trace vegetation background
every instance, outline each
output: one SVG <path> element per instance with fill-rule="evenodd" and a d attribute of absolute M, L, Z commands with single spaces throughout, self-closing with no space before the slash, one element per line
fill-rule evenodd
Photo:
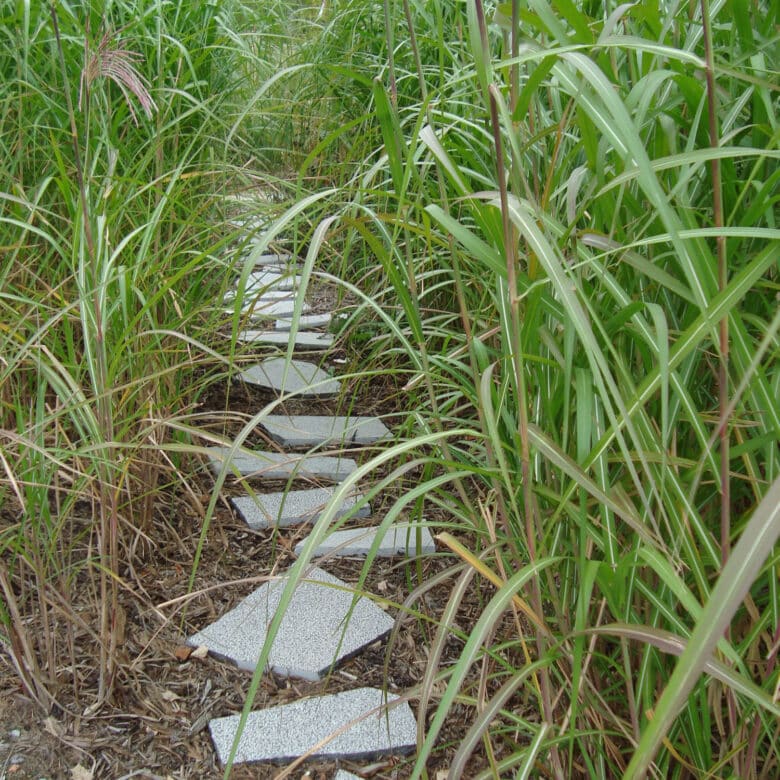
<path fill-rule="evenodd" d="M 388 514 L 435 515 L 441 552 L 451 564 L 433 580 L 412 564 L 407 612 L 430 621 L 421 605 L 428 589 L 449 581 L 451 598 L 429 632 L 428 665 L 414 692 L 420 718 L 419 750 L 404 774 L 425 777 L 447 714 L 458 705 L 470 718 L 450 756 L 449 776 L 462 777 L 475 751 L 487 777 L 776 777 L 779 771 L 780 368 L 778 364 L 778 3 L 774 0 L 615 3 L 362 0 L 177 3 L 170 0 L 96 0 L 80 3 L 1 0 L 0 19 L 0 624 L 3 662 L 42 711 L 92 716 L 115 700 L 116 680 L 127 672 L 116 644 L 125 617 L 120 593 L 146 599 L 135 565 L 153 559 L 161 512 L 177 495 L 196 495 L 203 434 L 199 402 L 240 360 L 237 310 L 226 349 L 214 303 L 242 270 L 246 233 L 230 221 L 228 193 L 258 185 L 275 196 L 251 207 L 274 218 L 265 241 L 292 229 L 302 250 L 358 300 L 340 334 L 353 355 L 356 380 L 392 376 L 398 410 L 409 410 L 396 442 L 360 470 L 369 476 L 388 463 L 420 477 Z M 462 641 L 457 661 L 444 663 L 442 650 L 453 635 Z M 476 595 L 481 602 L 476 620 L 463 617 Z M 88 658 L 95 674 L 76 674 Z M 316 533 L 334 526 L 327 513 Z"/>

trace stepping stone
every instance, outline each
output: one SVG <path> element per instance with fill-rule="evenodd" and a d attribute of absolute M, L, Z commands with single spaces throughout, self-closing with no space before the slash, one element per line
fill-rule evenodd
<path fill-rule="evenodd" d="M 230 498 L 232 503 L 252 529 L 262 529 L 270 527 L 286 527 L 298 524 L 315 522 L 332 496 L 334 489 L 319 488 L 307 490 L 295 490 Z M 340 517 L 349 512 L 360 497 L 354 496 L 345 499 L 338 509 L 335 517 Z M 366 517 L 370 515 L 370 506 L 366 504 L 354 513 L 353 517 Z"/>
<path fill-rule="evenodd" d="M 294 313 L 295 299 L 289 293 L 277 292 L 275 296 L 271 293 L 244 303 L 241 309 L 241 314 L 249 316 L 252 320 L 271 319 L 282 317 L 292 318 Z M 224 308 L 225 314 L 233 314 L 235 306 L 229 306 Z M 303 313 L 309 312 L 311 308 L 308 304 L 304 303 L 302 309 Z"/>
<path fill-rule="evenodd" d="M 300 276 L 291 274 L 280 273 L 275 271 L 264 270 L 259 272 L 251 272 L 248 280 L 253 286 L 260 287 L 272 287 L 279 290 L 294 290 L 300 285 Z"/>
<path fill-rule="evenodd" d="M 376 417 L 317 416 L 309 415 L 292 416 L 282 415 L 268 415 L 260 422 L 274 440 L 284 447 L 294 447 L 313 446 L 331 443 L 343 445 L 367 445 L 390 437 L 390 430 Z"/>
<path fill-rule="evenodd" d="M 361 688 L 325 696 L 314 697 L 250 713 L 238 745 L 235 762 L 288 762 L 314 749 L 311 757 L 372 758 L 393 753 L 411 753 L 416 747 L 417 731 L 415 717 L 407 702 L 390 707 L 399 697 L 374 688 Z M 240 715 L 234 715 L 209 721 L 209 730 L 221 764 L 226 763 L 238 729 Z M 336 732 L 340 732 L 322 746 L 314 747 Z"/>
<path fill-rule="evenodd" d="M 261 295 L 265 298 L 284 297 L 291 297 L 294 293 L 295 288 L 299 285 L 300 277 L 276 272 L 264 271 L 262 272 L 252 272 L 248 276 L 244 293 L 245 297 L 251 297 Z M 234 300 L 237 292 L 238 280 L 226 296 L 226 300 Z"/>
<path fill-rule="evenodd" d="M 250 306 L 245 307 L 244 311 L 249 313 L 251 319 L 267 319 L 284 317 L 287 318 L 292 318 L 294 314 L 295 303 L 295 299 L 287 294 L 288 297 L 276 299 L 264 296 L 256 301 Z M 301 310 L 302 314 L 304 314 L 311 311 L 311 305 L 304 303 Z"/>
<path fill-rule="evenodd" d="M 369 599 L 362 596 L 355 600 L 349 585 L 321 569 L 313 568 L 297 585 L 271 649 L 268 664 L 271 671 L 283 676 L 292 676 L 314 681 L 325 675 L 339 662 L 356 654 L 362 649 L 389 634 L 394 624 L 394 619 Z M 267 634 L 267 629 L 278 607 L 287 579 L 283 576 L 262 585 L 214 623 L 189 638 L 186 643 L 194 647 L 204 646 L 215 656 L 232 661 L 241 669 L 254 672 Z"/>
<path fill-rule="evenodd" d="M 297 360 L 288 361 L 281 357 L 266 360 L 262 363 L 253 365 L 238 374 L 239 378 L 245 382 L 278 391 L 281 395 L 295 393 L 302 397 L 326 397 L 338 394 L 341 382 L 332 378 L 328 374 L 313 363 Z"/>
<path fill-rule="evenodd" d="M 238 334 L 238 340 L 247 343 L 259 343 L 283 346 L 287 346 L 290 341 L 290 332 L 274 331 L 268 331 L 248 329 Z M 335 338 L 332 334 L 314 333 L 303 331 L 297 331 L 293 347 L 301 349 L 324 350 L 330 348 L 335 343 Z"/>
<path fill-rule="evenodd" d="M 341 482 L 357 469 L 356 461 L 348 458 L 321 456 L 297 455 L 273 452 L 238 450 L 231 463 L 231 469 L 246 477 L 250 476 L 258 479 L 273 480 L 295 478 L 336 482 Z M 228 447 L 210 447 L 207 454 L 213 473 L 218 475 L 229 451 Z"/>
<path fill-rule="evenodd" d="M 408 523 L 400 523 L 389 528 L 385 534 L 376 553 L 380 557 L 394 557 L 398 555 L 411 556 L 432 554 L 436 552 L 435 544 L 428 527 Z M 313 557 L 319 557 L 331 554 L 339 556 L 363 556 L 368 554 L 379 530 L 378 528 L 358 528 L 338 531 L 332 533 L 314 550 Z M 309 537 L 296 544 L 295 554 L 300 556 Z M 419 527 L 421 535 L 421 545 L 418 550 L 416 532 Z"/>
<path fill-rule="evenodd" d="M 301 316 L 298 323 L 299 329 L 328 327 L 332 318 L 330 314 L 312 314 Z M 275 325 L 275 330 L 286 331 L 291 330 L 292 318 L 285 318 L 277 319 Z"/>
<path fill-rule="evenodd" d="M 275 253 L 268 253 L 266 254 L 261 254 L 253 258 L 255 266 L 276 266 L 284 268 L 289 267 L 292 261 L 292 255 L 283 255 Z M 251 250 L 247 253 L 251 256 L 253 250 Z"/>
<path fill-rule="evenodd" d="M 271 220 L 269 217 L 256 215 L 257 216 L 241 217 L 232 217 L 229 219 L 229 223 L 234 226 L 241 228 L 245 228 L 249 231 L 259 230 L 269 224 Z"/>
<path fill-rule="evenodd" d="M 290 291 L 274 290 L 266 289 L 261 296 L 258 291 L 251 291 L 248 286 L 244 292 L 244 302 L 243 310 L 248 311 L 249 309 L 265 302 L 291 301 L 295 301 L 295 291 Z M 231 303 L 236 300 L 236 289 L 228 291 L 225 298 L 225 303 Z M 232 312 L 233 308 L 231 305 L 230 309 Z"/>

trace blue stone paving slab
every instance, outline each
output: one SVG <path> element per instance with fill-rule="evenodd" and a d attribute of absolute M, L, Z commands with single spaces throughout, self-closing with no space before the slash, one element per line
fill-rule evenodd
<path fill-rule="evenodd" d="M 237 376 L 245 382 L 287 394 L 295 393 L 300 397 L 326 397 L 338 394 L 341 382 L 332 378 L 328 374 L 313 363 L 297 360 L 288 361 L 284 358 L 272 358 L 247 368 Z"/>
<path fill-rule="evenodd" d="M 393 626 L 394 619 L 369 599 L 361 596 L 355 601 L 349 585 L 321 569 L 313 568 L 297 585 L 270 652 L 268 663 L 270 670 L 281 675 L 316 680 L 330 671 L 333 666 L 388 634 Z M 204 646 L 215 656 L 230 660 L 242 669 L 254 672 L 267 634 L 267 629 L 278 607 L 287 579 L 284 575 L 261 586 L 218 620 L 188 639 L 187 643 L 194 647 Z"/>
<path fill-rule="evenodd" d="M 239 450 L 234 456 L 231 463 L 232 470 L 236 471 L 243 476 L 269 480 L 287 479 L 293 476 L 301 479 L 322 480 L 333 482 L 341 482 L 357 469 L 357 463 L 352 459 L 341 457 L 297 455 L 276 452 Z M 212 471 L 215 475 L 219 473 L 230 450 L 228 447 L 209 447 L 207 453 Z"/>
<path fill-rule="evenodd" d="M 436 553 L 436 547 L 428 527 L 407 523 L 400 523 L 390 527 L 385 534 L 376 553 L 380 557 L 394 557 L 400 555 L 412 557 L 419 555 Z M 314 558 L 332 554 L 338 556 L 362 556 L 367 555 L 378 533 L 379 528 L 358 528 L 332 532 L 313 552 Z M 309 537 L 296 544 L 295 554 L 300 555 Z M 419 528 L 421 545 L 417 547 L 417 532 Z"/>
<path fill-rule="evenodd" d="M 331 695 L 298 700 L 292 703 L 250 713 L 238 745 L 236 762 L 279 762 L 290 761 L 312 750 L 312 757 L 368 758 L 395 753 L 410 753 L 416 748 L 416 721 L 407 701 L 393 706 L 398 697 L 373 688 L 360 688 Z M 238 727 L 240 716 L 236 715 L 210 721 L 209 728 L 220 762 L 226 764 Z M 319 744 L 337 732 L 339 733 L 324 744 Z"/>
<path fill-rule="evenodd" d="M 238 334 L 238 340 L 245 343 L 255 343 L 282 346 L 287 346 L 290 341 L 290 332 L 247 329 Z M 333 335 L 329 334 L 297 331 L 294 341 L 294 347 L 298 349 L 323 350 L 328 349 L 333 346 L 335 339 Z"/>
<path fill-rule="evenodd" d="M 298 327 L 300 329 L 328 327 L 332 319 L 332 315 L 328 313 L 324 314 L 319 314 L 303 315 L 299 318 Z M 291 329 L 292 317 L 281 318 L 276 320 L 275 325 L 276 330 L 288 331 Z"/>
<path fill-rule="evenodd" d="M 312 523 L 316 521 L 333 495 L 333 489 L 323 488 L 306 490 L 291 490 L 287 492 L 259 493 L 254 496 L 231 497 L 231 502 L 252 529 L 261 529 L 272 527 L 285 527 L 305 523 Z M 335 517 L 343 516 L 353 508 L 359 497 L 348 497 L 341 504 L 336 513 Z M 366 517 L 370 515 L 370 507 L 367 503 L 354 513 L 353 517 Z"/>
<path fill-rule="evenodd" d="M 345 446 L 356 445 L 368 445 L 390 437 L 390 430 L 376 417 L 315 416 L 311 415 L 290 416 L 284 415 L 268 415 L 262 419 L 262 425 L 274 440 L 285 447 L 295 447 L 312 446 L 335 443 Z"/>

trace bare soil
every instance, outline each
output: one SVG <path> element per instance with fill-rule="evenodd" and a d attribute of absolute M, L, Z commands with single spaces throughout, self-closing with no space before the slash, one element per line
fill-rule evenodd
<path fill-rule="evenodd" d="M 0 779 L 177 778 L 221 778 L 207 728 L 208 720 L 242 711 L 250 680 L 249 674 L 212 658 L 194 658 L 184 647 L 186 637 L 228 611 L 265 579 L 285 570 L 293 560 L 291 550 L 307 529 L 260 532 L 250 530 L 230 506 L 227 496 L 244 492 L 242 484 L 228 480 L 206 533 L 202 524 L 210 500 L 214 481 L 203 463 L 192 463 L 186 486 L 174 478 L 155 494 L 154 524 L 145 534 L 129 525 L 123 531 L 124 568 L 120 591 L 123 625 L 117 626 L 118 671 L 110 700 L 92 712 L 97 688 L 97 571 L 86 566 L 76 568 L 68 603 L 71 613 L 52 626 L 27 624 L 29 633 L 47 631 L 54 639 L 56 669 L 43 669 L 55 701 L 40 707 L 22 684 L 8 652 L 0 652 Z M 373 645 L 336 669 L 328 678 L 314 684 L 265 674 L 253 708 L 265 708 L 305 696 L 370 685 L 401 693 L 414 688 L 423 678 L 432 636 L 452 590 L 452 578 L 427 591 L 415 605 L 417 617 L 392 609 L 399 627 L 391 648 L 386 640 Z M 358 382 L 346 380 L 343 394 L 335 401 L 293 401 L 274 411 L 293 414 L 352 413 L 381 415 L 391 428 L 403 418 L 405 394 L 396 376 L 377 376 Z M 274 400 L 272 394 L 234 382 L 216 382 L 198 400 L 204 428 L 225 436 L 235 436 L 259 409 Z M 413 588 L 454 564 L 443 552 L 422 562 L 375 561 L 365 587 L 400 605 Z M 330 779 L 339 766 L 365 777 L 402 778 L 409 776 L 414 757 L 392 757 L 356 762 L 307 762 L 285 776 Z M 474 713 L 471 707 L 456 704 L 439 738 L 440 746 L 428 768 L 431 778 L 448 765 Z M 81 527 L 73 526 L 74 557 L 86 560 L 92 551 L 95 508 L 85 504 Z M 457 619 L 463 637 L 477 619 L 485 595 L 474 580 Z M 357 581 L 363 560 L 335 559 L 321 563 L 322 567 L 351 584 Z M 232 778 L 274 778 L 285 772 L 283 766 L 236 766 Z M 410 472 L 374 503 L 374 517 L 381 514 L 416 476 Z M 335 376 L 357 363 L 354 352 L 336 350 L 327 359 Z M 453 665 L 462 649 L 463 639 L 450 634 L 438 667 Z M 334 303 L 332 290 L 320 285 L 314 292 L 318 311 Z M 19 520 L 11 504 L 0 510 L 0 532 Z M 274 447 L 259 426 L 248 437 L 247 446 Z M 434 507 L 425 516 L 445 523 L 448 518 Z M 468 772 L 485 766 L 484 758 L 477 754 Z M 189 584 L 200 543 L 202 548 L 191 590 Z M 371 449 L 352 454 L 364 459 Z M 434 709 L 439 690 L 430 697 Z M 423 727 L 431 714 L 422 713 Z"/>

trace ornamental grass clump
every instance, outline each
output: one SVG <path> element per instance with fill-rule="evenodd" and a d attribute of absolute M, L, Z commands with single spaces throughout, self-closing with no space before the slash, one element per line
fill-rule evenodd
<path fill-rule="evenodd" d="M 226 94 L 208 84 L 226 86 L 236 53 L 224 48 L 221 66 L 210 61 L 220 39 L 213 2 L 207 15 L 158 3 L 119 2 L 110 4 L 18 3 L 9 11 L 0 38 L 0 177 L 4 183 L 0 195 L 0 503 L 0 640 L 24 688 L 46 712 L 93 713 L 110 700 L 123 668 L 120 658 L 128 603 L 143 604 L 143 586 L 134 581 L 134 562 L 154 548 L 160 509 L 175 486 L 190 494 L 190 417 L 197 388 L 192 382 L 207 358 L 216 312 L 206 305 L 225 287 L 228 271 L 215 262 L 215 254 L 231 239 L 214 235 L 215 194 L 200 183 L 218 180 L 226 168 L 212 153 L 221 128 L 213 113 Z"/>
<path fill-rule="evenodd" d="M 778 772 L 777 696 L 780 601 L 777 584 L 780 415 L 777 189 L 780 174 L 776 109 L 777 35 L 766 3 L 626 5 L 610 9 L 540 0 L 491 4 L 470 0 L 458 7 L 411 2 L 385 3 L 384 46 L 368 35 L 362 43 L 374 62 L 352 60 L 349 75 L 360 85 L 371 83 L 370 115 L 337 201 L 340 217 L 329 224 L 330 238 L 347 248 L 337 271 L 358 281 L 364 295 L 349 327 L 360 342 L 365 371 L 403 374 L 409 418 L 406 440 L 396 446 L 398 461 L 419 467 L 423 484 L 396 506 L 448 518 L 437 538 L 452 560 L 452 593 L 428 652 L 429 666 L 418 689 L 420 742 L 411 776 L 420 778 L 454 712 L 470 712 L 469 732 L 455 753 L 449 776 L 695 776 L 770 777 Z M 458 662 L 444 664 L 442 649 L 454 635 L 463 643 Z M 406 609 L 422 618 L 424 595 L 434 583 L 422 582 Z M 461 626 L 477 592 L 483 607 L 467 634 Z"/>

